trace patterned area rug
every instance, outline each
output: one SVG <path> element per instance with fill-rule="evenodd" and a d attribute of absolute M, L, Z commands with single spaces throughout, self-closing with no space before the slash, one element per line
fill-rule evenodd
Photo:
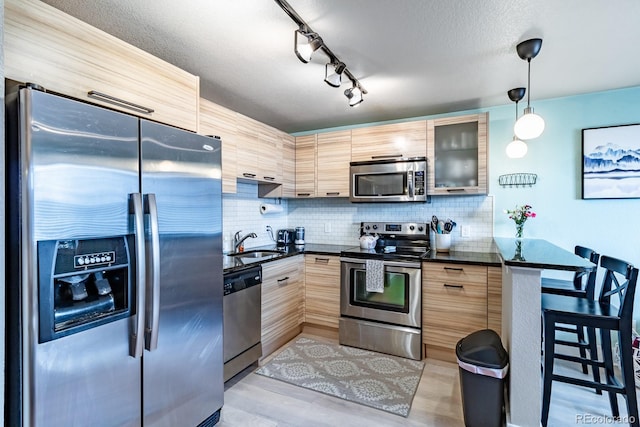
<path fill-rule="evenodd" d="M 412 401 L 420 380 L 424 366 L 422 362 L 402 358 L 350 347 L 323 343 L 309 338 L 299 337 L 268 363 L 255 372 L 259 374 L 299 386 L 406 417 L 409 413 Z"/>

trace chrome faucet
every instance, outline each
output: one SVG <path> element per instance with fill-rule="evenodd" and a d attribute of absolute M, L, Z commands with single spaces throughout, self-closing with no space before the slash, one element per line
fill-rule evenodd
<path fill-rule="evenodd" d="M 257 238 L 257 234 L 252 232 L 248 234 L 241 238 L 240 239 L 240 235 L 241 231 L 239 231 L 235 233 L 234 238 L 234 251 L 236 251 L 237 252 L 240 247 L 243 246 L 243 243 L 246 239 L 251 238 Z"/>

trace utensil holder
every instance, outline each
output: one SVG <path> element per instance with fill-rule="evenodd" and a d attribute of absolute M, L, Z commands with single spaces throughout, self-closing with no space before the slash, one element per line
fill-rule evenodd
<path fill-rule="evenodd" d="M 451 234 L 441 234 L 435 233 L 436 252 L 449 252 L 451 245 Z"/>

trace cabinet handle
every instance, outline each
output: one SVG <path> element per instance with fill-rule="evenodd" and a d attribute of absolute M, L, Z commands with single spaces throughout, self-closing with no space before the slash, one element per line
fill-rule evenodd
<path fill-rule="evenodd" d="M 154 109 L 146 107 L 124 100 L 96 91 L 92 90 L 87 93 L 88 97 L 93 98 L 131 109 L 135 111 L 141 112 L 146 114 L 150 114 L 154 112 Z"/>
<path fill-rule="evenodd" d="M 463 285 L 449 284 L 446 283 L 442 285 L 446 288 L 463 289 L 464 287 Z"/>
<path fill-rule="evenodd" d="M 394 158 L 401 158 L 404 156 L 401 154 L 394 154 L 392 155 L 385 155 L 371 156 L 372 159 L 377 159 Z"/>
<path fill-rule="evenodd" d="M 266 176 L 262 177 L 266 180 L 271 180 L 269 181 L 275 180 L 275 177 Z"/>
<path fill-rule="evenodd" d="M 451 193 L 456 192 L 465 192 L 466 190 L 462 188 L 457 188 L 453 189 L 447 189 L 446 191 Z"/>
<path fill-rule="evenodd" d="M 256 174 L 248 173 L 244 173 L 242 174 L 244 177 L 251 178 L 255 178 L 256 176 Z"/>
<path fill-rule="evenodd" d="M 330 258 L 321 258 L 315 257 L 315 262 L 318 263 L 323 263 L 328 264 L 330 260 L 328 259 Z"/>
<path fill-rule="evenodd" d="M 297 196 L 303 197 L 307 197 L 310 196 L 310 193 L 297 193 Z"/>
<path fill-rule="evenodd" d="M 460 272 L 463 272 L 464 270 L 465 269 L 461 268 L 445 267 L 442 268 L 445 270 Z"/>
<path fill-rule="evenodd" d="M 277 280 L 278 284 L 282 284 L 280 283 L 288 281 L 289 277 L 288 275 L 287 277 L 285 277 L 281 279 L 279 279 Z"/>
<path fill-rule="evenodd" d="M 326 195 L 329 196 L 337 196 L 341 193 L 339 192 L 326 192 Z"/>

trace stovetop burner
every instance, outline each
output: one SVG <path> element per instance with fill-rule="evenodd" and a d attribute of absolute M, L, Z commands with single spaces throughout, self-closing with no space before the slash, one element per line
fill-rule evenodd
<path fill-rule="evenodd" d="M 414 260 L 424 258 L 430 251 L 428 223 L 392 223 L 362 222 L 360 229 L 360 236 L 368 234 L 379 236 L 374 249 L 363 249 L 359 247 L 355 247 L 342 252 L 342 255 L 363 259 L 384 259 L 382 260 L 405 259 Z"/>

